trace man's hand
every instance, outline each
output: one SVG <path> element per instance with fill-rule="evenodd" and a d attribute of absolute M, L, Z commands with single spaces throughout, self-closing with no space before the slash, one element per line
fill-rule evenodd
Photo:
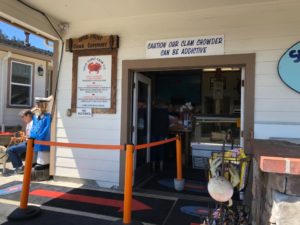
<path fill-rule="evenodd" d="M 15 137 L 11 137 L 11 142 L 15 142 L 17 138 Z"/>

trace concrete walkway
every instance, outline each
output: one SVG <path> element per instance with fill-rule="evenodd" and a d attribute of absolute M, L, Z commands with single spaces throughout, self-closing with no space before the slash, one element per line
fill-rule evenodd
<path fill-rule="evenodd" d="M 38 217 L 25 221 L 8 221 L 6 217 L 12 213 L 20 204 L 18 198 L 13 198 L 4 196 L 0 197 L 0 225 L 14 224 L 35 225 L 57 225 L 61 224 L 66 225 L 78 225 L 82 224 L 93 225 L 107 225 L 122 219 L 122 213 L 110 214 L 102 210 L 96 212 L 74 207 L 64 207 L 61 205 L 50 205 L 45 202 L 34 201 L 34 196 L 31 195 L 29 199 L 29 205 L 34 205 L 40 207 L 42 212 Z M 133 218 L 137 218 L 145 225 L 152 225 L 156 224 L 163 225 L 172 225 L 177 222 L 181 225 L 186 225 L 197 224 L 200 218 L 191 216 L 186 214 L 182 214 L 180 208 L 185 205 L 197 206 L 198 201 L 203 203 L 201 197 L 195 196 L 191 200 L 191 196 L 183 199 L 183 196 L 175 194 L 165 195 L 157 193 L 153 194 L 149 193 L 143 193 L 139 192 L 134 194 L 134 198 L 140 200 L 146 200 L 146 204 L 155 205 L 150 211 L 145 211 L 133 212 Z M 33 191 L 37 185 L 41 189 L 47 189 L 47 186 L 57 186 L 52 190 L 58 192 L 69 188 L 70 189 L 75 190 L 75 194 L 72 192 L 65 192 L 68 196 L 76 195 L 76 190 L 83 189 L 93 190 L 107 193 L 106 195 L 112 196 L 114 194 L 122 194 L 122 191 L 111 189 L 104 189 L 99 187 L 96 182 L 78 183 L 70 182 L 49 180 L 51 181 L 39 182 L 32 182 L 32 187 Z M 0 165 L 0 186 L 4 186 L 12 182 L 19 183 L 23 181 L 23 175 L 2 176 L 2 165 Z M 65 204 L 72 205 L 76 205 L 76 202 L 62 202 Z M 167 206 L 160 205 L 160 202 L 168 202 Z M 12 173 L 12 168 L 8 168 L 10 173 Z M 158 221 L 157 217 L 160 218 L 158 223 L 152 221 Z M 51 201 L 51 199 L 44 199 L 46 201 Z M 152 220 L 151 218 L 155 218 L 157 220 Z M 183 205 L 183 201 L 187 201 Z"/>
<path fill-rule="evenodd" d="M 78 223 L 80 221 L 84 222 L 81 224 L 92 224 L 105 225 L 109 224 L 113 221 L 119 220 L 121 218 L 116 218 L 103 215 L 96 214 L 77 211 L 59 208 L 40 205 L 32 204 L 41 208 L 43 212 L 37 218 L 26 221 L 8 221 L 6 217 L 12 213 L 15 209 L 19 207 L 19 201 L 10 200 L 4 199 L 0 199 L 0 225 L 13 224 L 33 224 L 31 225 L 40 224 L 46 225 L 55 224 L 57 225 L 62 224 L 66 225 L 71 224 L 77 225 L 82 223 Z M 99 189 L 96 183 L 84 184 L 80 183 L 68 182 L 49 180 L 50 181 L 37 182 L 43 184 L 74 188 L 85 188 L 95 190 Z M 2 175 L 2 165 L 0 165 L 0 186 L 13 182 L 23 182 L 23 175 L 18 175 L 13 173 L 13 168 L 11 167 L 11 163 L 7 163 L 7 168 L 8 174 L 5 176 Z M 49 216 L 54 217 L 49 220 Z M 65 221 L 67 217 L 69 220 Z"/>
<path fill-rule="evenodd" d="M 20 225 L 20 224 L 24 225 L 28 224 L 33 225 L 55 225 L 53 224 L 74 225 L 84 224 L 93 225 L 108 225 L 118 219 L 110 218 L 102 218 L 101 216 L 93 214 L 89 214 L 85 213 L 84 215 L 78 211 L 66 210 L 59 208 L 41 206 L 41 213 L 37 216 L 28 220 L 18 221 L 8 221 L 7 216 L 11 214 L 17 207 L 13 201 L 9 201 L 6 203 L 0 203 L 0 224 L 3 225 Z"/>

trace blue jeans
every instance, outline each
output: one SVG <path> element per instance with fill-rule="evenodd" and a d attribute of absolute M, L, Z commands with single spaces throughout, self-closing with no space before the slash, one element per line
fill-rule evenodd
<path fill-rule="evenodd" d="M 16 145 L 10 146 L 7 150 L 7 152 L 12 163 L 14 168 L 17 168 L 22 166 L 23 164 L 21 158 L 21 154 L 25 152 L 26 152 L 26 150 L 27 142 L 25 141 L 26 142 L 22 142 Z"/>

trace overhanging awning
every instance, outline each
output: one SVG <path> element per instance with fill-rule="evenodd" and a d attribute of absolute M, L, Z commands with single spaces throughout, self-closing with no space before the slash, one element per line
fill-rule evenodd
<path fill-rule="evenodd" d="M 0 20 L 2 16 L 2 18 L 13 24 L 20 26 L 25 29 L 38 35 L 40 35 L 48 39 L 55 40 L 59 39 L 59 36 L 55 32 L 45 17 L 41 14 L 27 7 L 19 2 L 15 0 L 0 0 Z M 49 17 L 51 21 L 58 30 L 58 24 L 61 22 L 50 16 Z"/>

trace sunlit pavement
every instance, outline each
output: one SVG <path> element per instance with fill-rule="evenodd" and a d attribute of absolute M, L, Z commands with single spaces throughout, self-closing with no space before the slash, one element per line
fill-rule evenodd
<path fill-rule="evenodd" d="M 98 215 L 91 213 L 85 213 L 72 210 L 68 210 L 59 208 L 43 206 L 36 205 L 41 208 L 42 212 L 40 215 L 35 218 L 29 220 L 21 221 L 8 221 L 7 216 L 11 214 L 13 211 L 19 207 L 19 201 L 8 200 L 4 199 L 0 199 L 0 225 L 17 224 L 41 224 L 45 225 L 49 224 L 53 224 L 57 225 L 62 224 L 66 225 L 71 224 L 95 224 L 104 225 L 108 224 L 120 218 L 115 218 Z M 15 174 L 12 167 L 11 168 L 11 163 L 7 163 L 7 171 L 6 175 L 2 175 L 2 163 L 0 166 L 0 186 L 13 182 L 23 182 L 23 175 Z M 96 184 L 84 184 L 78 183 L 49 180 L 50 181 L 37 182 L 39 183 L 74 188 L 78 188 L 99 189 Z M 80 223 L 80 221 L 85 221 L 84 223 Z M 56 217 L 54 218 L 48 218 L 50 217 Z"/>

